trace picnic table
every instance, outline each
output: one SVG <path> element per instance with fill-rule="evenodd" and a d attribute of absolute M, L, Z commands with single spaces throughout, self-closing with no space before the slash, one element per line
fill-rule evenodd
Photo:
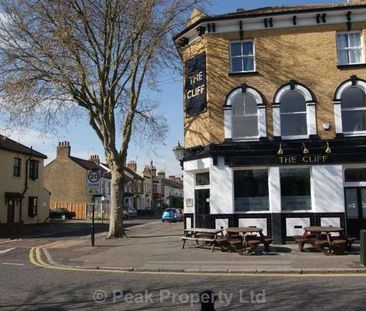
<path fill-rule="evenodd" d="M 265 251 L 269 251 L 269 246 L 272 242 L 272 238 L 266 238 L 263 234 L 263 229 L 256 227 L 230 227 L 226 229 L 227 234 L 226 235 L 226 239 L 231 248 L 232 249 L 242 255 L 244 253 L 248 254 L 252 254 L 258 246 L 261 242 L 264 246 Z"/>
<path fill-rule="evenodd" d="M 184 237 L 181 238 L 183 242 L 182 247 L 183 250 L 186 242 L 187 241 L 195 241 L 197 245 L 200 242 L 209 243 L 211 246 L 211 251 L 213 252 L 217 241 L 219 236 L 223 237 L 223 229 L 219 229 L 197 228 L 191 228 L 189 229 L 185 229 L 184 232 Z"/>
<path fill-rule="evenodd" d="M 302 252 L 305 244 L 307 243 L 319 248 L 324 251 L 325 254 L 343 254 L 345 250 L 350 249 L 352 244 L 355 240 L 355 238 L 348 238 L 344 233 L 344 229 L 339 227 L 327 226 L 312 226 L 308 227 L 305 227 L 303 236 L 297 237 L 295 239 L 298 245 L 300 251 Z M 330 234 L 338 232 L 338 236 L 334 237 Z"/>

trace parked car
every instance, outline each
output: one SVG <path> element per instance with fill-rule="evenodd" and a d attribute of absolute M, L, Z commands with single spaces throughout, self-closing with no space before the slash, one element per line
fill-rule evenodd
<path fill-rule="evenodd" d="M 66 208 L 55 208 L 57 209 L 50 210 L 49 213 L 49 218 L 58 219 L 64 219 L 62 220 L 68 219 L 72 219 L 72 218 L 76 217 L 76 213 L 72 211 L 70 211 Z"/>
<path fill-rule="evenodd" d="M 128 210 L 127 208 L 127 211 L 129 215 L 129 217 L 137 217 L 137 210 L 133 208 L 129 208 Z"/>
<path fill-rule="evenodd" d="M 162 222 L 168 221 L 173 222 L 181 221 L 182 220 L 182 216 L 179 210 L 178 210 L 174 208 L 166 208 L 163 213 L 162 216 Z"/>

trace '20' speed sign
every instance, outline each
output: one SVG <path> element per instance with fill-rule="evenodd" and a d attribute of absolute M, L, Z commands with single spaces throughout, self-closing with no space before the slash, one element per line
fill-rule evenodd
<path fill-rule="evenodd" d="M 91 182 L 98 182 L 100 179 L 100 172 L 96 170 L 94 171 L 90 171 L 88 174 L 88 180 Z"/>

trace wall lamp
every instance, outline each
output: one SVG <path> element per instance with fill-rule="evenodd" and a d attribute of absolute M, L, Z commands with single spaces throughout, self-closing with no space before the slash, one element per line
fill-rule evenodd
<path fill-rule="evenodd" d="M 180 146 L 179 140 L 177 144 L 173 149 L 173 150 L 175 157 L 180 163 L 182 168 L 183 168 L 183 161 L 184 157 L 185 149 L 181 144 Z"/>
<path fill-rule="evenodd" d="M 278 155 L 283 155 L 284 152 L 282 148 L 282 143 L 281 145 L 280 143 L 279 148 L 277 152 Z"/>
<path fill-rule="evenodd" d="M 325 153 L 330 154 L 332 151 L 329 145 L 329 142 L 326 142 L 326 146 Z"/>

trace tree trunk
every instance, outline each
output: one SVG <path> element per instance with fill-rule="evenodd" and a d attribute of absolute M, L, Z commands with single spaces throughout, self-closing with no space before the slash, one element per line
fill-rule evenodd
<path fill-rule="evenodd" d="M 111 172 L 111 192 L 110 213 L 109 232 L 107 238 L 109 239 L 118 238 L 126 236 L 123 226 L 123 213 L 124 191 L 124 175 L 123 168 L 120 170 L 112 167 Z"/>

